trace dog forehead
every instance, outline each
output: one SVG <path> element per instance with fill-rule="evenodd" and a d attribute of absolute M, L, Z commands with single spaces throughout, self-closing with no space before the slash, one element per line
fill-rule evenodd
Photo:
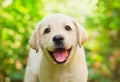
<path fill-rule="evenodd" d="M 58 25 L 61 24 L 59 25 L 63 24 L 67 24 L 72 22 L 71 19 L 72 18 L 68 16 L 63 14 L 53 14 L 46 16 L 41 22 L 44 26 L 44 24 L 47 25 L 52 24 L 56 25 L 56 24 Z"/>

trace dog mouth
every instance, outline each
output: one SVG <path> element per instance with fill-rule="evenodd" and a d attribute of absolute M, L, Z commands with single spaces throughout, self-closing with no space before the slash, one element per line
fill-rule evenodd
<path fill-rule="evenodd" d="M 53 51 L 49 51 L 48 49 L 48 51 L 50 55 L 56 63 L 61 64 L 66 62 L 67 61 L 72 49 L 72 47 L 68 49 L 62 48 L 57 48 Z"/>

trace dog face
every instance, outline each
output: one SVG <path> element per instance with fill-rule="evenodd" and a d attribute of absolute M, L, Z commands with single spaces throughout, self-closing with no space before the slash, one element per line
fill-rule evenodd
<path fill-rule="evenodd" d="M 29 41 L 29 43 L 31 47 L 32 48 L 36 50 L 37 53 L 40 46 L 40 48 L 41 48 L 45 56 L 49 61 L 54 62 L 58 64 L 63 64 L 67 63 L 71 59 L 75 52 L 78 45 L 81 46 L 87 39 L 87 34 L 84 29 L 79 25 L 77 21 L 72 18 L 65 15 L 59 14 L 52 14 L 54 15 L 50 15 L 45 18 L 39 23 L 38 24 L 36 28 Z"/>

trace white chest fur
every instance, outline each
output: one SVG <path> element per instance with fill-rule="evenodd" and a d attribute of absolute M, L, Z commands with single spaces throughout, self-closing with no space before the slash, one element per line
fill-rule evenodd
<path fill-rule="evenodd" d="M 87 77 L 88 73 L 85 59 L 85 55 L 83 53 L 85 52 L 80 52 L 78 55 L 77 53 L 73 60 L 68 63 L 69 64 L 63 65 L 51 64 L 43 57 L 41 61 L 40 68 L 40 74 L 39 76 L 40 82 L 87 82 Z"/>

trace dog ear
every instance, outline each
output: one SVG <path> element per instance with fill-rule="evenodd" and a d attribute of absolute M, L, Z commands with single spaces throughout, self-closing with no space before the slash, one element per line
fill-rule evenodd
<path fill-rule="evenodd" d="M 36 54 L 39 50 L 39 46 L 40 36 L 39 30 L 40 32 L 40 21 L 36 26 L 36 27 L 29 40 L 29 44 L 32 49 L 36 50 Z"/>
<path fill-rule="evenodd" d="M 81 46 L 82 45 L 87 41 L 88 37 L 87 33 L 83 27 L 74 19 L 73 20 L 74 24 L 76 27 L 77 36 L 77 40 L 79 44 L 80 48 Z"/>

